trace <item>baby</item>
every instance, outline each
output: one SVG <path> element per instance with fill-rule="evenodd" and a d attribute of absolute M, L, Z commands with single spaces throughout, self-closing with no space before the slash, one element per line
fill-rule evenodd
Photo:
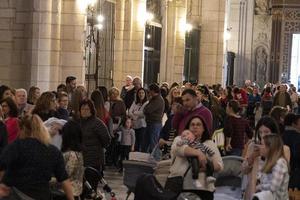
<path fill-rule="evenodd" d="M 186 130 L 182 132 L 181 137 L 181 141 L 176 144 L 180 146 L 184 145 L 188 145 L 188 146 L 199 150 L 206 155 L 207 155 L 210 157 L 211 157 L 215 154 L 209 147 L 197 140 L 196 139 L 195 135 L 190 131 L 188 130 Z M 197 157 L 190 157 L 188 159 L 191 165 L 192 172 L 192 176 L 195 181 L 196 179 L 197 181 L 199 172 L 200 166 L 200 165 L 199 161 Z M 210 183 L 215 182 L 216 179 L 213 176 L 213 167 L 212 163 L 208 160 L 206 165 L 206 169 L 205 171 L 207 178 L 207 182 Z M 197 185 L 200 183 L 196 183 Z"/>

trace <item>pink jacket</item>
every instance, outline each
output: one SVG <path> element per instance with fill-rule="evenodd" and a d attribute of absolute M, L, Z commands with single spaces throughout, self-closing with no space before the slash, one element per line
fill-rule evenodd
<path fill-rule="evenodd" d="M 6 128 L 8 133 L 8 144 L 12 143 L 16 138 L 17 140 L 17 138 L 19 134 L 19 129 L 18 118 L 12 117 L 14 118 L 8 117 L 5 121 Z"/>

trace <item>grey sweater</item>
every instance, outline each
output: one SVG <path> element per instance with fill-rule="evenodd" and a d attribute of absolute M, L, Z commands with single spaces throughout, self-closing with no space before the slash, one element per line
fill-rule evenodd
<path fill-rule="evenodd" d="M 135 144 L 135 131 L 132 129 L 126 129 L 123 127 L 122 126 L 120 130 L 121 132 L 121 145 L 132 146 Z"/>

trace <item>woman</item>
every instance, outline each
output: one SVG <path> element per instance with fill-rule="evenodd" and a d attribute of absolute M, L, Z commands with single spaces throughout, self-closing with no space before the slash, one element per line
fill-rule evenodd
<path fill-rule="evenodd" d="M 10 98 L 14 99 L 14 93 L 13 89 L 12 89 L 5 85 L 1 85 L 3 86 L 0 86 L 0 100 L 5 99 L 3 98 L 12 97 Z"/>
<path fill-rule="evenodd" d="M 112 87 L 109 91 L 110 109 L 110 114 L 113 121 L 113 124 L 118 125 L 116 124 L 120 125 L 121 122 L 125 119 L 126 113 L 126 107 L 123 101 L 123 100 L 120 99 L 120 94 L 119 90 L 115 87 Z"/>
<path fill-rule="evenodd" d="M 195 184 L 195 180 L 193 180 L 191 170 L 186 170 L 189 168 L 189 164 L 188 157 L 197 157 L 201 166 L 205 166 L 208 160 L 212 163 L 213 169 L 216 172 L 223 170 L 223 164 L 221 156 L 217 147 L 210 138 L 209 132 L 205 123 L 205 120 L 200 116 L 194 116 L 189 121 L 186 128 L 187 128 L 195 135 L 196 139 L 205 145 L 207 149 L 210 149 L 214 153 L 212 157 L 209 157 L 208 154 L 190 147 L 187 145 L 180 145 L 182 139 L 180 136 L 176 137 L 172 145 L 171 150 L 171 154 L 173 161 L 173 163 L 170 169 L 170 173 L 169 177 L 183 176 L 185 173 L 187 171 L 187 173 L 184 179 L 183 190 L 193 193 L 200 197 L 202 199 L 209 200 L 213 200 L 213 192 L 215 191 L 215 187 L 213 182 L 207 182 L 205 171 L 200 167 L 201 172 L 199 173 L 197 181 L 201 184 Z"/>
<path fill-rule="evenodd" d="M 71 120 L 65 124 L 62 130 L 62 146 L 61 151 L 62 151 L 66 167 L 66 170 L 70 179 L 73 191 L 73 195 L 75 200 L 79 200 L 79 196 L 80 196 L 82 192 L 83 180 L 84 169 L 83 164 L 83 159 L 81 141 L 82 143 L 81 137 L 82 135 L 80 127 L 75 121 Z"/>
<path fill-rule="evenodd" d="M 271 91 L 271 87 L 266 87 L 264 91 L 263 92 L 261 100 L 262 114 L 262 116 L 268 115 L 272 108 L 273 100 L 273 96 Z"/>
<path fill-rule="evenodd" d="M 28 98 L 27 103 L 30 104 L 35 105 L 37 101 L 37 100 L 40 96 L 40 89 L 37 87 L 34 86 L 30 87 L 28 94 Z"/>
<path fill-rule="evenodd" d="M 34 199 L 43 200 L 50 200 L 51 198 L 49 186 L 49 182 L 53 174 L 59 183 L 60 182 L 68 200 L 73 200 L 72 188 L 66 172 L 63 157 L 61 153 L 57 148 L 50 144 L 50 135 L 38 115 L 32 115 L 23 117 L 20 123 L 20 139 L 9 145 L 4 150 L 0 160 L 0 169 L 3 176 L 1 181 L 0 190 L 1 197 L 5 196 L 5 192 L 10 190 L 6 187 L 10 187 L 12 192 L 17 190 Z"/>
<path fill-rule="evenodd" d="M 50 92 L 44 92 L 37 101 L 35 107 L 32 112 L 32 114 L 36 114 L 44 121 L 48 120 L 49 118 L 57 116 L 56 115 L 56 97 L 54 93 Z"/>
<path fill-rule="evenodd" d="M 242 150 L 243 152 L 244 146 L 248 140 L 252 138 L 252 131 L 247 120 L 241 117 L 239 113 L 240 109 L 239 103 L 235 100 L 231 100 L 228 104 L 226 110 L 226 112 L 228 116 L 225 123 L 223 131 L 226 138 L 225 147 L 226 152 L 230 155 L 242 156 Z"/>
<path fill-rule="evenodd" d="M 280 134 L 282 135 L 284 131 L 284 120 L 285 118 L 288 113 L 288 109 L 280 106 L 274 106 L 271 110 L 269 114 L 274 120 L 278 123 L 279 127 Z"/>
<path fill-rule="evenodd" d="M 144 136 L 146 127 L 146 123 L 144 113 L 143 111 L 148 102 L 146 94 L 146 90 L 143 88 L 141 88 L 137 90 L 136 95 L 136 99 L 131 106 L 129 110 L 129 115 L 132 119 L 133 124 L 133 128 L 135 131 L 135 139 L 136 137 L 135 146 L 135 150 L 137 151 L 141 151 L 141 146 Z"/>
<path fill-rule="evenodd" d="M 2 107 L 0 103 L 0 156 L 2 152 L 2 151 L 5 147 L 7 144 L 7 133 L 6 126 L 3 120 L 3 118 Z"/>
<path fill-rule="evenodd" d="M 104 150 L 109 144 L 111 139 L 107 129 L 105 125 L 101 120 L 96 117 L 96 111 L 94 105 L 92 101 L 87 99 L 80 102 L 80 120 L 82 135 L 82 143 L 84 147 L 83 151 L 84 165 L 86 167 L 88 166 L 96 169 L 100 172 L 102 172 L 102 168 L 104 164 Z"/>
<path fill-rule="evenodd" d="M 172 88 L 171 88 L 167 97 L 168 101 L 169 101 L 169 105 L 172 105 L 174 100 L 174 98 L 178 97 L 182 94 L 179 93 L 181 93 L 179 88 L 177 86 Z"/>
<path fill-rule="evenodd" d="M 230 86 L 227 86 L 226 89 L 223 90 L 221 96 L 219 98 L 221 105 L 225 110 L 227 106 L 227 103 L 231 100 L 233 100 L 232 89 Z"/>
<path fill-rule="evenodd" d="M 263 137 L 262 142 L 260 146 L 260 155 L 266 159 L 258 164 L 260 170 L 258 174 L 258 184 L 256 188 L 257 193 L 254 195 L 258 197 L 265 197 L 261 199 L 270 199 L 264 196 L 268 195 L 272 200 L 288 200 L 289 198 L 288 192 L 289 174 L 289 170 L 288 163 L 284 156 L 283 143 L 281 137 L 277 134 L 271 134 Z M 253 199 L 258 199 L 257 197 Z"/>
<path fill-rule="evenodd" d="M 242 165 L 242 169 L 243 173 L 247 175 L 247 184 L 245 190 L 245 194 L 244 199 L 247 200 L 251 200 L 252 197 L 255 192 L 255 190 L 257 179 L 257 174 L 259 170 L 258 166 L 260 161 L 262 160 L 261 156 L 260 155 L 260 151 L 256 144 L 261 144 L 261 138 L 262 138 L 267 135 L 274 134 L 280 134 L 279 130 L 278 125 L 274 119 L 268 116 L 263 116 L 258 122 L 255 129 L 255 133 L 254 140 L 250 140 L 246 153 L 245 160 Z M 290 149 L 286 146 L 284 144 L 284 155 L 288 162 L 289 162 L 290 158 Z"/>
<path fill-rule="evenodd" d="M 19 134 L 19 128 L 18 115 L 18 111 L 16 103 L 9 97 L 8 97 L 0 101 L 0 102 L 4 116 L 5 121 L 4 122 L 7 130 L 8 136 L 8 142 L 9 144 L 16 140 Z"/>
<path fill-rule="evenodd" d="M 96 116 L 101 120 L 102 120 L 107 127 L 109 131 L 109 132 L 112 136 L 112 120 L 110 116 L 108 111 L 105 109 L 104 100 L 102 95 L 100 91 L 98 90 L 94 90 L 91 95 L 91 99 L 93 102 L 95 106 L 96 112 Z"/>

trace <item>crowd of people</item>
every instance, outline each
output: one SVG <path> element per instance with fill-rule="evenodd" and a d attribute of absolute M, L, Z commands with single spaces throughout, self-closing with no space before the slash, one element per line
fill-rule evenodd
<path fill-rule="evenodd" d="M 162 149 L 165 155 L 169 153 L 172 160 L 169 178 L 185 174 L 183 189 L 207 200 L 212 199 L 215 188 L 213 174 L 223 169 L 222 156 L 229 155 L 242 156 L 244 160 L 242 170 L 247 178 L 244 199 L 249 200 L 256 194 L 269 192 L 273 199 L 288 200 L 288 188 L 300 188 L 300 115 L 299 96 L 294 85 L 266 83 L 262 88 L 248 80 L 243 87 L 214 85 L 194 84 L 187 82 L 169 84 L 165 82 L 160 84 L 153 83 L 144 89 L 141 78 L 128 76 L 121 90 L 115 87 L 107 88 L 101 85 L 89 94 L 85 87 L 76 84 L 76 77 L 68 76 L 65 84 L 60 84 L 55 91 L 41 92 L 37 86 L 32 87 L 27 91 L 22 88 L 17 89 L 4 85 L 0 85 L 0 169 L 1 173 L 0 196 L 4 199 L 12 195 L 24 195 L 34 199 L 51 199 L 49 183 L 53 176 L 59 182 L 68 199 L 79 199 L 83 189 L 83 181 L 84 167 L 93 167 L 103 174 L 106 165 L 114 165 L 121 173 L 123 169 L 122 161 L 129 158 L 129 153 L 133 151 L 149 153 L 157 149 Z M 212 140 L 213 132 L 222 130 L 225 140 L 222 148 Z"/>

